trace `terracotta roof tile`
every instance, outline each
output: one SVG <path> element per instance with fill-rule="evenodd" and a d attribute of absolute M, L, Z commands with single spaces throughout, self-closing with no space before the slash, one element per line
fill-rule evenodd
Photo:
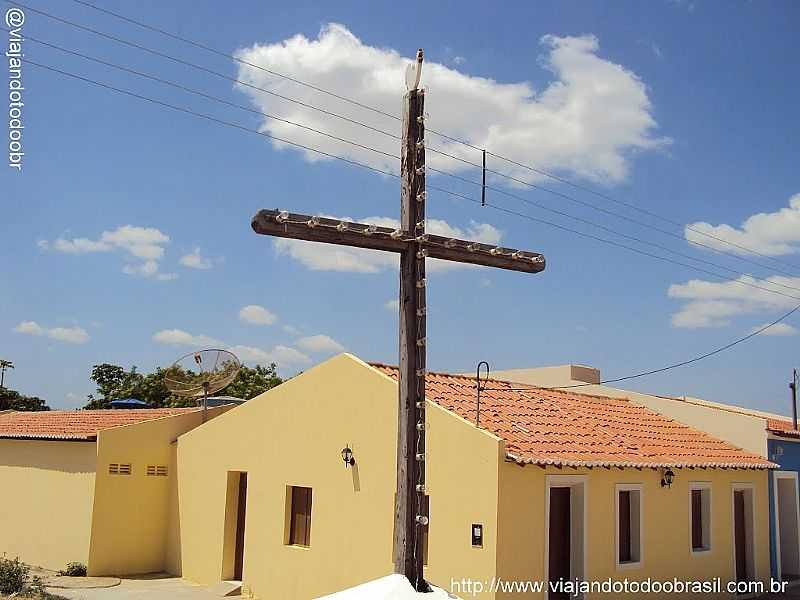
<path fill-rule="evenodd" d="M 708 467 L 769 468 L 775 466 L 767 460 L 624 399 L 547 389 L 490 379 L 489 384 L 481 393 L 481 427 L 505 440 L 507 456 L 521 463 L 548 464 L 570 466 L 686 467 Z M 475 379 L 470 377 L 430 372 L 426 376 L 426 398 L 470 421 L 475 422 L 476 410 Z M 373 367 L 394 379 L 398 378 L 398 368 L 371 362 Z"/>
<path fill-rule="evenodd" d="M 198 410 L 197 408 L 166 408 L 162 409 L 118 410 L 80 410 L 72 411 L 12 412 L 0 413 L 0 438 L 71 440 L 94 440 L 99 431 L 125 425 L 129 425 Z"/>
<path fill-rule="evenodd" d="M 800 437 L 800 431 L 795 430 L 791 421 L 776 419 L 767 419 L 767 430 L 779 436 L 792 437 Z"/>

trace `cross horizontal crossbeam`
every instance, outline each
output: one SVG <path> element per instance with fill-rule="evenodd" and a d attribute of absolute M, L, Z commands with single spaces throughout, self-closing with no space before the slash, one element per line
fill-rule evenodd
<path fill-rule="evenodd" d="M 426 257 L 537 274 L 545 269 L 545 259 L 543 254 L 424 233 L 416 236 L 412 232 L 373 225 L 275 210 L 264 209 L 258 212 L 252 219 L 252 228 L 256 233 L 270 236 L 319 242 L 400 253 L 407 249 L 410 244 L 416 243 Z"/>

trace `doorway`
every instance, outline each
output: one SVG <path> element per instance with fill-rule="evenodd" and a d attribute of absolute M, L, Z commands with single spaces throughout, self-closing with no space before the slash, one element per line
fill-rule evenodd
<path fill-rule="evenodd" d="M 775 520 L 778 578 L 784 581 L 792 581 L 800 578 L 800 533 L 798 529 L 800 522 L 800 509 L 798 505 L 798 486 L 797 473 L 792 471 L 773 472 L 774 482 Z"/>
<path fill-rule="evenodd" d="M 753 491 L 752 486 L 745 484 L 734 484 L 732 497 L 734 549 L 734 560 L 735 578 L 737 582 L 756 580 L 755 565 L 754 524 Z"/>
<path fill-rule="evenodd" d="M 223 562 L 221 580 L 243 581 L 243 576 L 245 545 L 245 536 L 248 480 L 246 472 L 232 471 L 228 472 L 225 511 L 225 520 L 223 550 Z"/>
<path fill-rule="evenodd" d="M 568 589 L 557 590 L 552 587 L 560 581 L 567 582 L 584 579 L 585 561 L 585 476 L 555 476 L 547 476 L 546 493 L 546 545 L 545 558 L 546 580 L 549 586 L 547 596 L 550 600 L 573 598 Z"/>

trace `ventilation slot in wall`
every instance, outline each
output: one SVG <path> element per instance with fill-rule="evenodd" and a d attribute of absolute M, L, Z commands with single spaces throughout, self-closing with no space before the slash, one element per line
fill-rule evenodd
<path fill-rule="evenodd" d="M 168 470 L 167 466 L 163 465 L 148 465 L 145 473 L 149 476 L 161 476 L 166 477 L 168 474 Z"/>
<path fill-rule="evenodd" d="M 114 475 L 131 475 L 132 471 L 132 465 L 129 463 L 125 464 L 121 463 L 110 463 L 108 473 Z"/>

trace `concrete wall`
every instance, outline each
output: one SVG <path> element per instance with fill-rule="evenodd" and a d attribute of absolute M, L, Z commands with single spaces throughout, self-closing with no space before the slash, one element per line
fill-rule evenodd
<path fill-rule="evenodd" d="M 178 439 L 178 495 L 181 535 L 180 563 L 171 568 L 194 582 L 212 584 L 223 577 L 228 472 L 248 472 L 248 485 L 243 582 L 245 589 L 260 598 L 312 598 L 392 573 L 392 537 L 396 433 L 397 427 L 396 384 L 348 355 L 341 355 L 309 370 Z M 311 543 L 309 548 L 286 545 L 287 486 L 312 487 Z M 340 452 L 348 443 L 353 450 L 357 466 L 346 469 Z"/>
<path fill-rule="evenodd" d="M 433 403 L 428 402 L 427 477 L 429 492 L 430 513 L 428 565 L 425 572 L 426 580 L 449 591 L 452 581 L 472 576 L 486 581 L 494 576 L 499 558 L 497 554 L 499 489 L 498 482 L 505 455 L 504 446 L 500 439 L 482 430 L 476 429 L 474 424 L 463 419 Z M 483 547 L 472 547 L 471 527 L 474 523 L 483 525 Z M 486 593 L 482 598 L 492 598 Z"/>
<path fill-rule="evenodd" d="M 51 569 L 62 569 L 69 562 L 87 563 L 89 555 L 91 519 L 95 478 L 96 446 L 94 442 L 0 440 L 0 488 L 2 492 L 2 508 L 0 512 L 0 554 L 6 554 L 8 558 L 18 557 L 26 563 Z"/>
<path fill-rule="evenodd" d="M 780 465 L 779 471 L 800 472 L 800 441 L 783 438 L 773 438 L 768 441 L 768 458 Z M 772 577 L 778 577 L 777 559 L 778 559 L 776 527 L 777 520 L 775 513 L 775 475 L 770 471 L 768 489 L 769 493 L 771 566 Z"/>
<path fill-rule="evenodd" d="M 741 483 L 752 484 L 754 498 L 756 575 L 759 580 L 768 580 L 770 572 L 767 472 L 749 470 L 675 469 L 676 477 L 671 489 L 661 487 L 659 470 L 549 469 L 505 463 L 500 472 L 500 498 L 498 564 L 497 575 L 505 581 L 539 581 L 545 577 L 545 532 L 546 476 L 584 475 L 586 479 L 586 579 L 598 581 L 611 577 L 617 579 L 642 580 L 648 578 L 670 581 L 674 578 L 703 581 L 719 576 L 726 581 L 735 579 L 732 533 L 732 485 Z M 618 569 L 615 563 L 615 486 L 622 483 L 641 484 L 643 524 L 641 535 L 642 558 L 641 567 Z M 711 482 L 712 488 L 711 550 L 699 555 L 690 552 L 689 499 L 689 482 Z M 534 593 L 499 593 L 495 598 L 502 599 L 543 597 Z M 677 599 L 680 595 L 662 596 Z"/>
<path fill-rule="evenodd" d="M 209 584 L 221 580 L 227 559 L 224 549 L 232 533 L 225 528 L 228 472 L 247 471 L 248 489 L 243 578 L 244 589 L 259 598 L 309 599 L 382 577 L 393 571 L 392 553 L 397 429 L 397 382 L 346 353 L 328 360 L 208 424 L 181 437 L 178 444 L 178 495 L 182 540 L 179 564 L 171 568 L 192 581 Z M 448 588 L 451 578 L 473 573 L 490 577 L 496 565 L 497 474 L 500 464 L 500 440 L 429 402 L 428 482 L 431 518 L 427 578 Z M 313 488 L 310 548 L 286 545 L 287 486 L 295 485 Z M 472 548 L 470 533 L 472 523 L 483 523 L 486 539 L 483 548 Z M 353 450 L 357 465 L 346 468 L 339 453 L 348 444 Z"/>
<path fill-rule="evenodd" d="M 182 434 L 202 424 L 202 413 L 198 411 L 106 430 L 99 433 L 97 445 L 97 471 L 91 527 L 91 543 L 88 560 L 89 575 L 122 575 L 164 571 L 167 567 L 167 556 L 180 542 L 177 516 L 169 510 L 176 508 L 175 494 L 174 441 Z M 132 463 L 132 475 L 114 475 L 109 473 L 109 463 Z M 146 471 L 148 465 L 168 466 L 168 476 L 147 476 Z M 208 415 L 211 419 L 227 411 L 230 407 L 209 408 Z"/>

